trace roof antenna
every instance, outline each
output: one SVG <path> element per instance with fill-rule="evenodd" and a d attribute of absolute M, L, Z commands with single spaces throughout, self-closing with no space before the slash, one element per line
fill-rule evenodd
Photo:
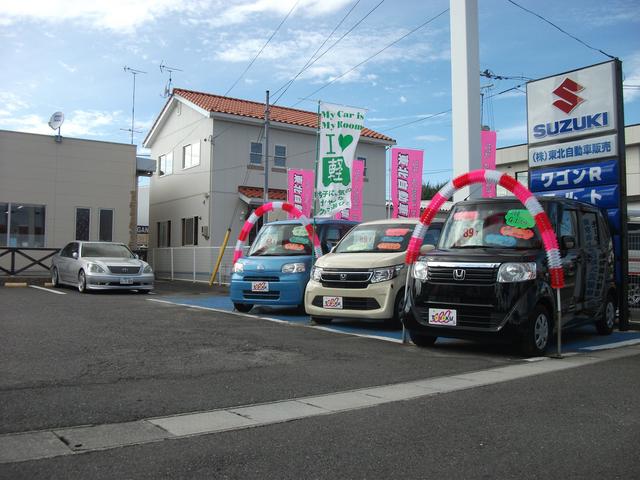
<path fill-rule="evenodd" d="M 168 83 L 166 85 L 162 96 L 165 98 L 169 97 L 171 95 L 172 75 L 174 71 L 182 72 L 183 70 L 165 65 L 162 60 L 159 67 L 161 72 L 168 71 L 169 75 Z"/>
<path fill-rule="evenodd" d="M 131 132 L 131 143 L 133 146 L 134 142 L 133 141 L 134 133 L 141 133 L 134 129 L 135 110 L 135 98 L 136 76 L 138 74 L 146 74 L 147 72 L 139 70 L 124 66 L 124 71 L 132 74 L 133 78 L 133 89 L 132 108 L 132 112 L 131 129 L 120 129 Z"/>

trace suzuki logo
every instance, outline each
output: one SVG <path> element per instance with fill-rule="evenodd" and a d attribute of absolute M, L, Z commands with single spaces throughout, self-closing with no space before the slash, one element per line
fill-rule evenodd
<path fill-rule="evenodd" d="M 454 269 L 453 272 L 453 276 L 454 280 L 461 281 L 462 281 L 465 279 L 466 275 L 466 271 L 463 269 Z"/>
<path fill-rule="evenodd" d="M 585 89 L 584 87 L 569 78 L 567 78 L 552 92 L 562 100 L 556 100 L 553 105 L 565 113 L 568 114 L 584 101 L 584 99 L 575 94 Z"/>

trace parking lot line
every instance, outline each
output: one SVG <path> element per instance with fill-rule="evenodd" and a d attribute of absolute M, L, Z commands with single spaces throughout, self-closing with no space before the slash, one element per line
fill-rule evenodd
<path fill-rule="evenodd" d="M 30 288 L 32 288 L 44 291 L 51 293 L 62 295 L 66 295 L 66 292 L 63 292 L 47 288 L 34 285 L 30 285 Z"/>
<path fill-rule="evenodd" d="M 594 364 L 605 361 L 640 355 L 640 346 L 634 345 L 624 349 L 596 351 L 563 359 L 546 359 L 536 362 L 525 362 L 478 371 L 393 384 L 383 385 L 251 405 L 244 405 L 220 409 L 143 419 L 133 422 L 51 429 L 47 431 L 18 433 L 0 435 L 0 464 L 41 459 L 63 455 L 75 455 L 87 452 L 174 439 L 257 427 L 366 408 L 374 408 L 379 405 L 465 390 Z"/>

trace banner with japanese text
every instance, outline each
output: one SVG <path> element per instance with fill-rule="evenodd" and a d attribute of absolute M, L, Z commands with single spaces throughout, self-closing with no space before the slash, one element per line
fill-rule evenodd
<path fill-rule="evenodd" d="M 483 130 L 481 133 L 481 163 L 483 169 L 495 170 L 496 166 L 496 131 L 487 131 Z M 492 198 L 496 196 L 496 185 L 486 181 L 482 186 L 482 198 Z"/>
<path fill-rule="evenodd" d="M 316 216 L 323 217 L 331 216 L 335 213 L 351 207 L 351 197 L 353 174 L 353 163 L 356 147 L 363 129 L 366 110 L 357 108 L 331 104 L 320 103 L 319 152 L 316 183 L 316 193 L 318 200 Z"/>
<path fill-rule="evenodd" d="M 311 212 L 313 200 L 313 192 L 314 172 L 311 170 L 297 169 L 288 169 L 288 185 L 287 196 L 288 202 L 292 204 L 298 209 L 307 217 L 311 217 Z M 290 213 L 289 218 L 294 218 Z"/>
<path fill-rule="evenodd" d="M 364 170 L 364 161 L 355 159 L 353 163 L 353 173 L 351 199 L 351 207 L 335 214 L 334 218 L 338 219 L 342 219 L 360 222 L 362 221 L 363 205 Z"/>
<path fill-rule="evenodd" d="M 425 151 L 400 148 L 391 148 L 391 193 L 393 208 L 392 218 L 412 218 L 420 216 L 422 184 L 423 156 Z"/>

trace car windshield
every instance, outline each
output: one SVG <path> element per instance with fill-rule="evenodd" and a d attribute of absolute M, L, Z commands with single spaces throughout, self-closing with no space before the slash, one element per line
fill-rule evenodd
<path fill-rule="evenodd" d="M 496 248 L 525 249 L 540 248 L 541 242 L 535 224 L 535 220 L 522 204 L 516 202 L 510 203 L 483 203 L 475 205 L 457 205 L 449 216 L 443 230 L 440 240 L 439 249 L 486 248 Z"/>
<path fill-rule="evenodd" d="M 97 243 L 86 243 L 82 245 L 82 257 L 98 257 L 121 258 L 133 258 L 134 256 L 130 250 L 125 245 L 119 244 Z"/>
<path fill-rule="evenodd" d="M 280 224 L 276 225 L 266 225 L 260 231 L 249 252 L 249 256 L 292 256 L 311 255 L 312 251 L 311 244 L 308 234 L 304 226 L 297 224 Z"/>
<path fill-rule="evenodd" d="M 388 253 L 405 251 L 408 245 L 409 241 L 414 229 L 414 225 L 405 223 L 386 223 L 384 224 L 366 224 L 357 226 L 348 233 L 336 247 L 335 253 Z"/>

